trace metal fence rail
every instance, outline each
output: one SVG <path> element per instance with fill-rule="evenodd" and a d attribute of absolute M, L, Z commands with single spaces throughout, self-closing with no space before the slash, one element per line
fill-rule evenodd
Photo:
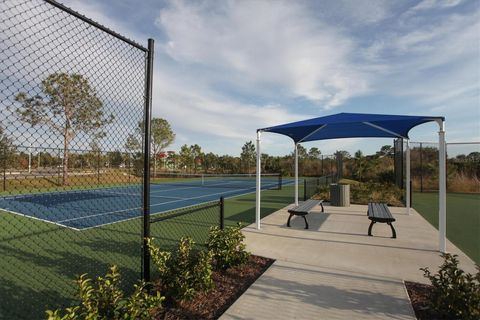
<path fill-rule="evenodd" d="M 117 264 L 122 272 L 124 286 L 128 288 L 142 276 L 143 237 L 148 234 L 148 225 L 144 225 L 143 213 L 148 215 L 148 181 L 145 177 L 149 172 L 148 149 L 153 53 L 153 39 L 146 48 L 51 0 L 0 0 L 0 163 L 2 179 L 0 193 L 0 319 L 32 319 L 43 318 L 45 309 L 71 304 L 76 289 L 72 280 L 79 274 L 88 273 L 91 278 L 104 274 L 110 265 Z M 143 122 L 145 130 L 139 133 L 138 126 Z"/>

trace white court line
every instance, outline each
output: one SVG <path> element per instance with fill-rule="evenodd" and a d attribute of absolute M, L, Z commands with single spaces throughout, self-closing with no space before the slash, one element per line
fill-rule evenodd
<path fill-rule="evenodd" d="M 8 212 L 9 213 L 27 218 L 29 218 L 40 221 L 45 222 L 59 226 L 71 229 L 77 231 L 79 231 L 83 229 L 80 229 L 76 228 L 67 226 L 60 223 L 49 220 L 44 219 L 33 216 L 28 215 L 13 211 L 2 208 L 0 208 L 0 211 Z"/>
<path fill-rule="evenodd" d="M 235 182 L 222 182 L 224 183 L 211 184 L 203 185 L 193 186 L 178 188 L 170 188 L 162 190 L 152 191 L 149 193 L 155 193 L 166 192 L 176 190 L 192 189 L 199 188 L 218 187 L 216 186 L 220 187 L 233 184 Z M 167 184 L 156 184 L 152 184 L 152 186 L 167 186 L 165 187 L 171 186 L 175 184 L 181 185 L 183 183 L 179 182 L 175 182 L 177 183 Z M 235 188 L 236 190 L 253 189 L 257 186 L 253 185 L 251 187 L 245 188 Z"/>
<path fill-rule="evenodd" d="M 142 209 L 144 207 L 136 207 L 117 211 L 107 212 L 98 214 L 75 218 L 62 220 L 55 222 L 54 221 L 41 219 L 36 217 L 0 208 L 1 210 L 29 218 L 53 224 L 77 231 L 81 231 L 112 224 L 141 218 L 141 216 L 134 217 L 106 223 L 84 228 L 76 228 L 65 225 L 61 223 L 93 217 L 118 213 L 126 211 Z M 196 197 L 184 198 L 179 198 L 176 200 L 151 205 L 150 207 L 173 203 L 177 202 L 203 198 L 215 195 L 234 193 L 243 190 L 252 190 L 252 188 L 244 188 L 240 189 L 234 189 L 227 191 L 215 193 L 211 193 L 206 195 Z M 48 192 L 49 193 L 61 193 L 85 191 L 93 191 L 98 190 L 118 188 L 119 187 L 106 187 L 108 188 L 94 189 L 85 189 L 71 190 L 60 192 Z M 161 190 L 160 192 L 183 189 L 202 188 L 206 188 L 201 186 L 196 187 L 190 187 L 173 189 Z M 254 192 L 250 191 L 234 195 L 226 198 L 232 198 L 241 196 Z M 197 203 L 192 205 L 171 209 L 176 210 L 199 205 L 202 203 Z M 21 196 L 41 195 L 46 193 L 37 193 L 35 194 L 25 194 Z M 163 213 L 161 212 L 152 213 L 152 215 Z M 156 197 L 163 197 L 161 196 L 153 196 Z M 14 198 L 15 196 L 10 197 Z"/>
<path fill-rule="evenodd" d="M 209 194 L 196 197 L 184 198 L 165 202 L 157 204 L 150 205 L 150 207 L 159 206 L 160 206 L 177 202 L 186 201 L 203 198 L 212 196 L 222 194 L 234 193 L 235 191 L 242 190 L 243 189 L 234 189 L 236 190 L 227 191 L 216 193 L 211 193 Z M 127 211 L 131 210 L 135 210 L 142 209 L 142 207 L 134 207 L 136 208 L 132 208 L 116 211 L 107 212 L 91 215 L 62 220 L 57 222 L 64 222 L 75 221 L 93 217 L 95 217 L 103 215 L 108 215 Z"/>
<path fill-rule="evenodd" d="M 81 231 L 91 229 L 103 226 L 110 225 L 118 223 L 142 218 L 144 216 L 136 216 L 138 217 L 134 217 L 106 223 L 93 226 L 80 229 L 78 230 Z M 184 209 L 188 208 L 202 205 L 204 203 L 198 203 L 190 205 L 176 208 L 175 208 L 165 211 L 151 213 L 151 216 L 156 215 L 158 215 L 168 211 Z M 253 193 L 253 191 L 251 192 L 246 192 L 228 197 L 225 197 L 225 199 L 230 199 L 242 196 Z M 135 209 L 141 209 L 142 207 L 138 208 Z M 228 192 L 232 192 L 234 191 L 230 191 Z"/>
<path fill-rule="evenodd" d="M 142 193 L 126 193 L 108 192 L 103 192 L 106 193 L 114 195 L 123 196 L 121 195 L 134 196 L 138 197 L 142 196 Z M 154 195 L 150 197 L 160 198 L 175 199 L 185 199 L 181 197 L 165 196 L 156 196 Z"/>
<path fill-rule="evenodd" d="M 177 188 L 171 188 L 160 190 L 154 191 L 150 191 L 150 194 L 155 193 L 166 192 L 176 190 L 180 190 L 195 189 L 199 189 L 208 188 L 203 185 L 198 185 L 200 186 L 196 186 Z M 172 185 L 170 184 L 165 184 L 161 186 L 165 186 L 168 187 Z M 156 183 L 158 184 L 152 184 L 152 186 L 157 186 L 160 184 Z M 209 186 L 215 186 L 218 184 L 212 184 Z"/>
<path fill-rule="evenodd" d="M 61 220 L 57 222 L 67 222 L 85 219 L 87 218 L 91 218 L 99 216 L 112 214 L 119 213 L 127 211 L 142 209 L 142 207 L 137 207 L 133 208 L 130 208 L 122 210 L 107 212 L 100 213 L 91 215 L 73 218 Z"/>
<path fill-rule="evenodd" d="M 49 191 L 45 191 L 30 193 L 23 193 L 15 194 L 7 196 L 0 196 L 0 199 L 8 200 L 21 198 L 25 198 L 35 196 L 53 195 L 55 196 L 63 194 L 70 194 L 75 193 L 88 192 L 93 193 L 109 189 L 116 189 L 135 188 L 139 188 L 141 195 L 141 186 L 113 186 L 111 187 L 89 188 L 82 189 L 60 190 Z"/>

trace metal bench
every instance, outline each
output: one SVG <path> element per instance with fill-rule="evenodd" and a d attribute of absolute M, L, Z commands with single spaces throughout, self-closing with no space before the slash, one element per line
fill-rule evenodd
<path fill-rule="evenodd" d="M 371 236 L 373 235 L 371 233 L 373 225 L 377 222 L 382 223 L 387 223 L 391 227 L 392 233 L 392 238 L 396 238 L 396 232 L 392 224 L 395 220 L 390 211 L 385 203 L 381 203 L 369 202 L 368 205 L 368 209 L 367 213 L 368 217 L 371 221 L 368 231 L 368 235 Z"/>
<path fill-rule="evenodd" d="M 293 208 L 288 210 L 289 214 L 290 214 L 287 223 L 287 227 L 290 227 L 290 221 L 292 217 L 293 216 L 297 215 L 298 216 L 302 216 L 305 222 L 305 229 L 308 229 L 309 227 L 306 217 L 312 210 L 315 206 L 320 205 L 321 207 L 321 212 L 324 212 L 323 201 L 324 200 L 314 200 L 310 199 Z"/>

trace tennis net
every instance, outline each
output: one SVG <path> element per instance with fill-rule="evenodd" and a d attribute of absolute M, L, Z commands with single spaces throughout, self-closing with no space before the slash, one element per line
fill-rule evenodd
<path fill-rule="evenodd" d="M 217 188 L 256 189 L 256 174 L 197 174 L 175 173 L 157 173 L 151 180 L 152 185 L 183 186 Z M 281 189 L 282 185 L 282 178 L 280 174 L 276 173 L 272 174 L 261 174 L 261 189 Z"/>

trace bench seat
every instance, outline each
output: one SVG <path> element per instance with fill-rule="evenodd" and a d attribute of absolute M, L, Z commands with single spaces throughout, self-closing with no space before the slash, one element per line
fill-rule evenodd
<path fill-rule="evenodd" d="M 289 214 L 290 214 L 287 223 L 287 227 L 290 227 L 290 221 L 292 217 L 293 216 L 297 215 L 298 216 L 302 216 L 305 222 L 305 229 L 308 229 L 309 227 L 306 217 L 313 209 L 315 207 L 319 205 L 321 206 L 321 212 L 324 212 L 323 201 L 324 200 L 315 200 L 311 199 L 306 201 L 305 201 L 297 206 L 288 210 Z"/>
<path fill-rule="evenodd" d="M 368 231 L 368 236 L 372 236 L 371 232 L 374 224 L 378 222 L 381 223 L 387 223 L 391 227 L 392 233 L 392 238 L 396 238 L 396 232 L 392 224 L 395 220 L 388 207 L 387 204 L 383 203 L 370 202 L 368 205 L 368 209 L 367 213 L 368 217 L 371 221 Z"/>

